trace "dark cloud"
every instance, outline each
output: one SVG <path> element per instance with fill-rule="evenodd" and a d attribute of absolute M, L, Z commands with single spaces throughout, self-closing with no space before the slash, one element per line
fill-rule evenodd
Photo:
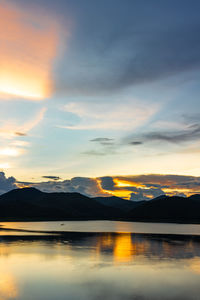
<path fill-rule="evenodd" d="M 200 139 L 200 125 L 198 124 L 194 124 L 196 125 L 191 126 L 187 129 L 181 131 L 165 132 L 157 132 L 149 133 L 144 136 L 145 139 L 149 141 L 162 141 L 174 143 L 180 143 L 189 141 L 196 140 Z"/>
<path fill-rule="evenodd" d="M 109 146 L 114 146 L 115 142 L 114 144 L 114 139 L 108 138 L 96 138 L 91 140 L 90 141 L 90 142 L 94 142 L 100 144 L 102 146 L 111 147 Z"/>
<path fill-rule="evenodd" d="M 200 177 L 189 176 L 173 175 L 148 174 L 148 175 L 120 176 L 112 176 L 103 177 L 99 178 L 102 188 L 113 193 L 118 191 L 130 192 L 130 199 L 135 201 L 142 200 L 147 200 L 166 194 L 170 196 L 175 195 L 184 196 L 196 193 L 200 193 Z M 122 185 L 118 186 L 117 182 L 121 181 Z"/>
<path fill-rule="evenodd" d="M 143 144 L 143 142 L 141 141 L 133 141 L 128 144 L 133 145 L 135 146 Z"/>
<path fill-rule="evenodd" d="M 111 0 L 109 1 L 103 0 L 92 5 L 92 1 L 84 1 L 84 5 L 79 1 L 74 5 L 68 1 L 76 21 L 76 31 L 72 38 L 68 47 L 68 59 L 66 59 L 66 68 L 61 65 L 63 71 L 57 81 L 57 89 L 60 91 L 81 93 L 104 92 L 114 91 L 132 85 L 155 81 L 188 71 L 200 69 L 200 39 L 199 34 L 200 28 L 199 13 L 200 5 L 199 1 L 182 1 L 180 10 L 180 0 L 168 1 L 126 1 L 126 6 L 122 1 Z"/>
<path fill-rule="evenodd" d="M 20 187 L 26 186 L 34 187 L 40 189 L 41 191 L 48 192 L 77 192 L 87 196 L 93 197 L 98 196 L 104 196 L 108 194 L 102 190 L 97 180 L 93 178 L 81 177 L 75 177 L 70 180 L 56 181 L 50 180 L 52 181 L 35 183 L 27 182 L 17 182 Z"/>
<path fill-rule="evenodd" d="M 165 194 L 170 196 L 174 195 L 181 196 L 186 196 L 197 193 L 200 193 L 200 177 L 176 175 L 170 175 L 150 174 L 148 175 L 116 176 L 106 176 L 97 178 L 79 177 L 75 177 L 70 180 L 56 181 L 53 180 L 46 182 L 33 183 L 29 182 L 17 182 L 17 185 L 21 187 L 26 186 L 33 186 L 45 192 L 77 192 L 91 197 L 115 195 L 120 191 L 120 196 L 126 198 L 135 201 L 144 200 L 148 200 Z M 6 179 L 4 173 L 1 173 L 0 182 L 0 189 L 1 187 L 1 182 L 5 192 L 6 191 L 16 187 L 16 180 L 12 177 Z M 121 185 L 117 184 L 121 181 Z"/>
<path fill-rule="evenodd" d="M 107 138 L 97 138 L 89 140 L 92 142 L 101 142 L 99 143 L 104 142 L 111 142 L 115 139 Z"/>
<path fill-rule="evenodd" d="M 22 132 L 15 132 L 15 135 L 20 136 L 27 136 L 27 134 Z"/>
<path fill-rule="evenodd" d="M 151 174 L 147 175 L 142 175 L 124 176 L 120 176 L 112 177 L 128 183 L 133 186 L 136 185 L 141 184 L 142 186 L 150 188 L 171 189 L 175 191 L 178 189 L 187 189 L 194 193 L 200 193 L 200 189 L 199 187 L 200 181 L 200 177 L 181 175 L 168 175 L 155 174 Z"/>
<path fill-rule="evenodd" d="M 57 176 L 42 176 L 42 178 L 44 178 L 54 180 L 60 180 L 61 178 Z"/>
<path fill-rule="evenodd" d="M 136 201 L 147 200 L 158 197 L 158 196 L 165 195 L 165 192 L 160 189 L 155 189 L 157 188 L 151 189 L 143 189 L 139 188 L 137 189 L 136 187 L 136 191 L 130 195 L 130 200 Z"/>
<path fill-rule="evenodd" d="M 139 136 L 141 141 L 134 141 L 132 140 L 139 137 L 130 136 L 129 137 L 124 139 L 124 142 L 131 145 L 138 145 L 142 144 L 146 142 L 164 142 L 175 144 L 179 143 L 180 144 L 186 142 L 194 141 L 196 140 L 200 140 L 200 124 L 189 124 L 185 129 L 179 130 L 173 130 L 165 131 L 161 130 L 157 131 L 144 133 Z"/>
<path fill-rule="evenodd" d="M 114 177 L 106 176 L 108 177 L 103 177 L 99 178 L 101 185 L 102 189 L 104 189 L 112 192 L 117 191 L 130 191 L 130 200 L 138 201 L 139 200 L 148 200 L 164 194 L 166 193 L 161 189 L 161 185 L 158 186 L 160 187 L 156 187 L 151 184 L 144 184 L 144 187 L 148 187 L 148 189 L 146 188 L 138 188 L 136 184 L 135 183 L 130 181 L 128 176 L 118 177 L 117 176 L 113 178 Z M 126 182 L 130 184 L 130 186 L 126 186 L 119 187 L 114 181 L 114 179 L 121 180 L 126 183 Z"/>
<path fill-rule="evenodd" d="M 4 172 L 0 172 L 0 194 L 6 193 L 7 192 L 13 189 L 17 188 L 16 183 L 16 179 L 13 177 L 6 177 Z"/>
<path fill-rule="evenodd" d="M 104 189 L 110 191 L 114 191 L 115 189 L 115 184 L 112 177 L 108 176 L 103 177 L 99 178 L 101 185 L 102 189 Z"/>

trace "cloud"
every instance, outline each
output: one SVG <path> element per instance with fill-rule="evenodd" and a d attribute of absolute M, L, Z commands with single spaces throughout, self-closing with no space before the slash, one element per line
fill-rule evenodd
<path fill-rule="evenodd" d="M 122 177 L 112 177 L 108 176 L 99 178 L 101 185 L 102 189 L 104 189 L 117 195 L 118 194 L 122 196 L 124 192 L 124 197 L 134 201 L 143 200 L 148 200 L 155 197 L 165 194 L 165 192 L 159 187 L 161 186 L 157 187 L 150 185 L 145 184 L 141 182 L 138 184 L 129 180 L 129 177 L 124 176 Z"/>
<path fill-rule="evenodd" d="M 101 185 L 101 186 L 104 190 L 113 191 L 115 188 L 115 184 L 112 177 L 108 176 L 103 177 L 99 178 Z"/>
<path fill-rule="evenodd" d="M 144 189 L 138 188 L 136 191 L 130 194 L 130 200 L 134 201 L 149 200 L 153 198 L 155 198 L 162 195 L 165 195 L 165 192 L 161 189 L 152 188 L 148 189 Z M 176 194 L 177 196 L 177 193 Z"/>
<path fill-rule="evenodd" d="M 125 6 L 118 1 L 116 6 L 116 1 L 112 0 L 108 2 L 103 0 L 101 5 L 89 6 L 84 3 L 79 12 L 77 22 L 77 30 L 73 45 L 69 54 L 71 54 L 66 63 L 65 71 L 62 73 L 61 78 L 57 85 L 58 90 L 67 93 L 76 93 L 83 94 L 112 92 L 133 85 L 148 83 L 166 78 L 186 72 L 200 69 L 200 47 L 199 32 L 200 28 L 198 12 L 200 8 L 199 1 L 193 1 L 192 5 L 187 1 L 181 2 L 182 8 L 180 11 L 180 1 L 167 1 L 161 5 L 152 1 L 147 3 L 143 1 L 128 1 Z M 95 29 L 92 23 L 95 17 Z"/>
<path fill-rule="evenodd" d="M 21 132 L 15 132 L 14 134 L 17 136 L 26 136 L 28 134 Z"/>
<path fill-rule="evenodd" d="M 1 1 L 0 20 L 0 42 L 1 46 L 0 59 L 0 63 L 1 67 L 0 72 L 0 93 L 5 94 L 11 98 L 23 98 L 33 100 L 40 100 L 46 98 L 51 94 L 52 84 L 51 74 L 53 62 L 57 54 L 57 50 L 59 37 L 59 27 L 55 20 L 55 16 L 48 16 L 35 9 L 28 10 L 5 1 Z"/>
<path fill-rule="evenodd" d="M 200 138 L 200 126 L 199 124 L 195 124 L 191 126 L 184 130 L 180 131 L 158 132 L 151 132 L 144 135 L 144 139 L 147 141 L 159 141 L 175 143 L 179 143 L 186 142 L 194 140 L 199 140 Z"/>
<path fill-rule="evenodd" d="M 54 180 L 56 181 L 62 179 L 58 176 L 42 176 L 42 178 Z"/>
<path fill-rule="evenodd" d="M 133 145 L 135 146 L 143 144 L 143 142 L 139 141 L 133 141 L 128 144 Z"/>
<path fill-rule="evenodd" d="M 71 102 L 65 105 L 63 109 L 67 112 L 76 115 L 80 120 L 79 124 L 69 125 L 63 125 L 58 127 L 74 130 L 104 129 L 123 130 L 129 130 L 138 127 L 142 125 L 146 122 L 156 113 L 158 109 L 158 105 L 152 104 L 150 108 L 146 104 L 134 99 L 125 101 L 105 102 L 100 101 L 96 102 L 95 101 L 89 102 Z"/>
<path fill-rule="evenodd" d="M 115 139 L 107 138 L 95 138 L 89 141 L 97 145 L 96 149 L 90 149 L 86 151 L 82 152 L 82 154 L 86 155 L 99 156 L 103 156 L 116 154 L 119 153 L 115 150 L 117 150 L 117 145 L 114 140 Z"/>
<path fill-rule="evenodd" d="M 30 131 L 35 127 L 43 120 L 46 110 L 46 108 L 44 107 L 40 109 L 34 117 L 23 124 L 22 125 L 16 124 L 16 122 L 10 120 L 6 121 L 4 125 L 0 128 L 0 135 L 2 138 L 9 139 L 15 138 L 16 136 L 21 137 L 25 137 L 28 133 Z"/>
<path fill-rule="evenodd" d="M 99 143 L 104 142 L 111 142 L 114 140 L 110 138 L 96 138 L 94 139 L 89 140 L 92 142 L 101 142 Z"/>
<path fill-rule="evenodd" d="M 75 177 L 70 180 L 57 181 L 53 180 L 46 182 L 33 183 L 29 182 L 18 182 L 18 186 L 20 187 L 29 186 L 35 187 L 45 192 L 77 192 L 90 197 L 103 196 L 107 195 L 107 192 L 104 192 L 101 188 L 98 182 L 95 178 L 79 177 Z"/>
<path fill-rule="evenodd" d="M 82 154 L 90 156 L 104 156 L 111 155 L 115 154 L 114 155 L 118 153 L 113 149 L 105 149 L 103 150 L 91 150 L 85 151 L 80 154 Z"/>
<path fill-rule="evenodd" d="M 13 177 L 6 177 L 4 172 L 0 172 L 0 194 L 6 193 L 7 192 L 13 189 L 17 188 L 16 183 L 16 179 Z"/>
<path fill-rule="evenodd" d="M 44 107 L 39 110 L 39 111 L 35 116 L 35 117 L 27 122 L 20 126 L 19 127 L 20 130 L 19 131 L 25 132 L 25 134 L 30 131 L 35 127 L 43 120 L 45 113 L 47 109 Z"/>
<path fill-rule="evenodd" d="M 158 142 L 173 144 L 179 144 L 188 143 L 194 141 L 200 141 L 200 125 L 197 119 L 196 121 L 197 116 L 189 115 L 191 116 L 182 116 L 179 122 L 167 122 L 157 121 L 150 126 L 155 130 L 148 129 L 149 131 L 138 134 L 134 134 L 127 137 L 123 139 L 123 143 L 131 145 L 139 145 L 147 143 Z"/>
<path fill-rule="evenodd" d="M 110 146 L 114 145 L 114 139 L 108 138 L 95 138 L 89 141 L 92 142 L 98 143 L 103 146 Z"/>
<path fill-rule="evenodd" d="M 42 176 L 46 179 L 51 179 L 50 181 L 33 183 L 35 182 L 22 182 L 18 181 L 13 177 L 6 178 L 4 173 L 0 172 L 0 192 L 4 191 L 5 192 L 16 187 L 34 187 L 46 192 L 77 192 L 90 197 L 107 196 L 115 195 L 116 196 L 135 201 L 152 199 L 161 195 L 166 195 L 170 196 L 174 195 L 181 196 L 189 196 L 196 193 L 200 193 L 200 177 L 177 175 L 164 175 L 158 174 L 119 176 L 107 176 L 95 178 L 83 177 L 74 177 L 70 179 L 62 180 L 57 176 Z"/>
<path fill-rule="evenodd" d="M 170 196 L 175 195 L 179 195 L 186 196 L 196 193 L 200 193 L 200 177 L 189 176 L 177 175 L 168 175 L 152 174 L 147 175 L 143 175 L 121 176 L 110 176 L 102 177 L 98 178 L 102 188 L 103 189 L 115 195 L 133 200 L 148 200 L 165 194 Z"/>

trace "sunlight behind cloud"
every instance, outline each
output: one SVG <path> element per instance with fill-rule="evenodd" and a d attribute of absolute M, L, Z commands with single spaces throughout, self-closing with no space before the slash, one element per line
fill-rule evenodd
<path fill-rule="evenodd" d="M 7 3 L 3 1 L 0 1 L 1 8 L 0 13 L 0 43 L 1 47 L 0 58 L 0 93 L 6 94 L 12 97 L 19 97 L 34 100 L 41 100 L 50 96 L 52 87 L 51 71 L 54 58 L 55 58 L 58 44 L 58 26 L 54 20 L 56 19 L 49 16 L 47 17 L 35 11 L 26 11 Z"/>

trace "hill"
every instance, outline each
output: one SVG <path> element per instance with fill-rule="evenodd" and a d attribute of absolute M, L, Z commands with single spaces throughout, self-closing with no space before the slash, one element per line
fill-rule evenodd
<path fill-rule="evenodd" d="M 78 193 L 50 193 L 42 192 L 34 188 L 24 188 L 22 189 L 15 189 L 0 196 L 0 220 L 24 221 L 29 220 L 103 220 L 143 221 L 148 222 L 170 222 L 193 223 L 200 223 L 200 195 L 196 194 L 187 198 L 175 196 L 171 197 L 165 196 L 160 196 L 154 199 L 147 201 L 141 201 L 137 202 L 125 200 L 117 197 L 102 197 L 90 198 Z"/>
<path fill-rule="evenodd" d="M 15 189 L 11 191 L 0 196 L 0 219 L 20 219 L 18 220 L 27 219 L 54 220 L 63 219 L 112 219 L 117 218 L 121 216 L 121 210 L 114 208 L 109 207 L 102 204 L 90 198 L 85 196 L 78 193 L 48 193 L 42 192 L 34 188 L 24 188 L 22 189 Z"/>
<path fill-rule="evenodd" d="M 144 201 L 132 201 L 123 199 L 118 197 L 112 196 L 110 197 L 100 197 L 92 198 L 96 201 L 104 205 L 117 208 L 125 212 L 127 212 L 144 203 L 146 202 Z"/>
<path fill-rule="evenodd" d="M 171 222 L 194 223 L 200 223 L 200 195 L 198 194 L 188 197 L 189 198 L 174 196 L 170 197 L 166 196 L 159 197 L 149 201 L 146 201 L 141 205 L 133 209 L 127 213 L 127 219 L 133 221 L 137 221 L 160 222 Z"/>

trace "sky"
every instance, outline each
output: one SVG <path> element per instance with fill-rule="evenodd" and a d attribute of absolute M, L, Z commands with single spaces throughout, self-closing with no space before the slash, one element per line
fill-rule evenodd
<path fill-rule="evenodd" d="M 200 83 L 200 20 L 199 16 L 200 2 L 195 0 L 100 0 L 34 0 L 0 0 L 0 193 L 5 192 L 15 187 L 34 186 L 44 191 L 76 191 L 92 197 L 114 195 L 133 200 L 149 199 L 163 194 L 172 195 L 189 195 L 193 193 L 200 193 Z"/>

